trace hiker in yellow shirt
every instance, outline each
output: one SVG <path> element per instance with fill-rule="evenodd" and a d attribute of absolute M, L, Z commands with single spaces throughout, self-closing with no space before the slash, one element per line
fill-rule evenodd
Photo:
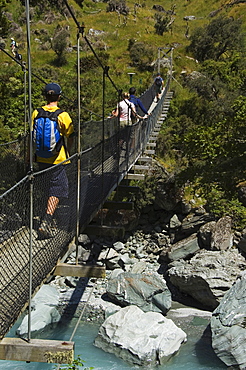
<path fill-rule="evenodd" d="M 32 115 L 33 129 L 33 139 L 35 150 L 35 161 L 38 162 L 40 172 L 66 160 L 69 156 L 69 151 L 72 145 L 74 133 L 74 129 L 71 118 L 68 113 L 61 110 L 58 106 L 58 102 L 62 91 L 60 85 L 56 83 L 50 83 L 45 86 L 44 95 L 47 101 L 47 104 L 41 108 L 34 110 Z M 49 191 L 46 212 L 40 224 L 38 232 L 40 238 L 48 238 L 52 236 L 52 230 L 53 216 L 59 202 L 59 198 L 68 198 L 68 181 L 64 164 L 55 169 L 47 172 L 49 179 Z M 57 115 L 56 120 L 57 121 L 56 134 L 60 137 L 54 149 L 48 148 L 46 142 L 52 142 L 55 128 L 50 129 L 51 125 L 50 124 L 51 118 L 49 119 L 51 111 L 56 115 Z M 67 164 L 69 161 L 63 163 Z"/>

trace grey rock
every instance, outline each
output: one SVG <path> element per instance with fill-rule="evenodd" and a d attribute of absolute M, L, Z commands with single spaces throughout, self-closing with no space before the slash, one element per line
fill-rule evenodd
<path fill-rule="evenodd" d="M 100 36 L 105 34 L 105 32 L 100 30 L 96 30 L 91 28 L 89 30 L 89 35 L 92 36 Z"/>
<path fill-rule="evenodd" d="M 194 210 L 194 213 L 197 215 L 201 215 L 206 214 L 206 211 L 204 207 L 202 206 L 200 206 Z"/>
<path fill-rule="evenodd" d="M 59 302 L 59 294 L 55 288 L 51 286 L 47 285 L 43 285 L 32 300 L 31 327 L 31 332 L 35 332 L 41 330 L 50 324 L 58 322 L 60 319 L 60 315 L 56 307 Z M 28 332 L 28 322 L 29 318 L 27 314 L 22 321 L 16 332 L 17 335 L 22 336 L 26 335 Z"/>
<path fill-rule="evenodd" d="M 87 245 L 91 243 L 91 241 L 88 235 L 84 234 L 80 234 L 78 238 L 78 242 L 83 245 Z"/>
<path fill-rule="evenodd" d="M 120 268 L 116 268 L 118 269 L 114 269 L 111 273 L 110 275 L 110 279 L 112 279 L 116 278 L 119 274 L 124 273 L 124 270 Z"/>
<path fill-rule="evenodd" d="M 246 229 L 244 229 L 241 234 L 238 244 L 239 245 L 237 245 L 240 250 L 246 253 Z"/>
<path fill-rule="evenodd" d="M 180 232 L 180 236 L 187 236 L 192 234 L 198 231 L 201 226 L 208 222 L 213 220 L 213 218 L 210 214 L 206 213 L 207 214 L 195 215 L 196 214 L 186 216 L 182 222 L 181 230 Z"/>
<path fill-rule="evenodd" d="M 160 225 L 156 225 L 154 228 L 154 230 L 158 233 L 159 233 L 163 230 L 162 229 Z"/>
<path fill-rule="evenodd" d="M 186 341 L 186 336 L 185 332 L 176 326 L 171 320 L 164 317 L 159 313 L 153 312 L 144 313 L 142 310 L 135 306 L 130 306 L 124 308 L 107 318 L 100 328 L 94 343 L 96 346 L 107 352 L 113 353 L 117 356 L 130 363 L 142 366 L 155 365 L 163 364 L 178 351 L 182 343 Z"/>
<path fill-rule="evenodd" d="M 119 253 L 117 252 L 112 248 L 108 248 L 102 251 L 101 252 L 98 258 L 99 261 L 109 260 L 117 258 L 119 259 L 120 257 Z"/>
<path fill-rule="evenodd" d="M 198 236 L 202 247 L 209 249 L 210 249 L 211 245 L 211 238 L 213 231 L 214 233 L 216 223 L 215 221 L 211 221 L 200 227 Z"/>
<path fill-rule="evenodd" d="M 185 16 L 183 19 L 187 21 L 194 20 L 196 19 L 196 17 L 192 15 L 190 16 Z"/>
<path fill-rule="evenodd" d="M 144 249 L 144 245 L 142 245 L 136 249 L 136 254 L 138 257 L 138 255 L 143 253 Z"/>
<path fill-rule="evenodd" d="M 118 252 L 120 252 L 123 248 L 124 250 L 124 244 L 122 242 L 118 241 L 119 242 L 115 242 L 113 245 L 114 249 Z"/>
<path fill-rule="evenodd" d="M 150 253 L 159 254 L 159 253 L 162 249 L 157 243 L 152 240 L 150 240 L 146 246 L 145 248 L 145 252 Z"/>
<path fill-rule="evenodd" d="M 246 271 L 242 275 L 225 295 L 216 309 L 213 313 L 211 320 L 212 340 L 212 347 L 219 358 L 228 366 L 236 366 L 240 369 L 246 369 L 246 290 Z"/>
<path fill-rule="evenodd" d="M 171 294 L 164 279 L 158 273 L 148 273 L 136 274 L 129 272 L 120 273 L 116 278 L 110 278 L 106 289 L 108 296 L 122 306 L 136 305 L 146 312 L 151 311 L 160 312 L 165 314 L 171 307 Z"/>
<path fill-rule="evenodd" d="M 146 263 L 145 261 L 140 261 L 136 263 L 135 263 L 132 268 L 131 271 L 131 273 L 138 274 L 143 273 L 146 269 L 147 264 Z"/>
<path fill-rule="evenodd" d="M 121 255 L 119 261 L 120 266 L 122 264 L 123 266 L 128 265 L 134 265 L 138 260 L 136 258 L 132 258 L 128 256 L 130 255 L 128 253 L 124 253 L 126 254 Z"/>
<path fill-rule="evenodd" d="M 162 233 L 160 233 L 157 239 L 158 244 L 160 248 L 164 247 L 168 247 L 170 244 L 170 239 L 168 235 L 167 236 L 165 231 Z"/>
<path fill-rule="evenodd" d="M 187 238 L 180 241 L 171 246 L 171 250 L 167 252 L 168 258 L 169 261 L 173 261 L 182 259 L 186 259 L 192 256 L 197 252 L 201 249 L 200 248 L 198 242 L 197 236 L 198 235 L 194 234 Z"/>
<path fill-rule="evenodd" d="M 229 290 L 240 274 L 246 267 L 245 259 L 239 254 L 238 250 L 232 249 L 233 250 L 221 251 L 209 251 L 201 250 L 189 261 L 175 261 L 170 264 L 170 268 L 168 271 L 168 275 L 172 284 L 182 292 L 189 295 L 202 304 L 205 308 L 215 309 L 227 290 Z"/>
<path fill-rule="evenodd" d="M 118 256 L 116 257 L 105 261 L 105 262 L 107 269 L 112 270 L 117 269 L 121 269 L 122 267 L 119 263 L 120 256 Z"/>
<path fill-rule="evenodd" d="M 170 220 L 170 228 L 173 229 L 179 228 L 181 225 L 181 223 L 177 215 L 175 213 L 172 218 Z"/>
<path fill-rule="evenodd" d="M 31 333 L 36 332 L 41 330 L 45 328 L 47 325 L 55 323 L 59 321 L 61 317 L 57 309 L 54 307 L 44 304 L 39 304 L 37 308 L 33 311 L 32 310 L 31 319 Z M 23 320 L 21 324 L 16 331 L 17 335 L 22 337 L 26 335 L 28 332 L 28 315 L 26 315 Z"/>
<path fill-rule="evenodd" d="M 226 217 L 223 217 L 217 221 L 214 230 L 212 231 L 211 240 L 211 250 L 225 250 L 231 247 L 232 245 L 233 236 L 231 228 L 232 221 L 230 217 L 228 216 L 224 216 Z"/>

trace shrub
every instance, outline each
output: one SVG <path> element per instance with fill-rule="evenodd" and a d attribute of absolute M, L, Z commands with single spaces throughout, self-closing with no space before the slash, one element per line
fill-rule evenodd
<path fill-rule="evenodd" d="M 155 48 L 151 45 L 141 42 L 135 42 L 137 43 L 133 43 L 131 48 L 130 49 L 130 56 L 132 63 L 132 65 L 137 67 L 141 70 L 152 70 L 153 68 L 153 64 L 155 52 Z"/>
<path fill-rule="evenodd" d="M 108 4 L 107 11 L 108 12 L 112 12 L 116 11 L 124 15 L 128 15 L 129 11 L 129 9 L 126 5 L 126 4 L 125 0 L 110 0 Z"/>

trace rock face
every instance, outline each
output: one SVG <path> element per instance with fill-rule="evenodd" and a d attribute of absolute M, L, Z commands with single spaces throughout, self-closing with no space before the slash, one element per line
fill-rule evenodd
<path fill-rule="evenodd" d="M 165 314 L 171 307 L 171 294 L 166 284 L 165 280 L 162 279 L 160 275 L 154 272 L 152 273 L 145 273 L 137 274 L 124 272 L 109 280 L 107 288 L 107 292 L 108 296 L 122 306 L 135 305 L 141 308 L 144 312 L 151 311 L 163 313 Z"/>
<path fill-rule="evenodd" d="M 169 319 L 163 317 L 160 313 L 150 312 L 145 313 L 136 306 L 130 306 L 124 308 L 107 318 L 100 328 L 94 343 L 96 346 L 107 352 L 113 353 L 117 356 L 128 362 L 142 366 L 162 364 L 178 351 L 182 343 L 186 341 L 186 334 Z"/>
<path fill-rule="evenodd" d="M 242 275 L 225 295 L 217 308 L 213 313 L 211 321 L 212 339 L 212 345 L 215 352 L 220 359 L 228 366 L 237 366 L 241 369 L 246 369 L 246 294 L 246 271 Z"/>
<path fill-rule="evenodd" d="M 172 284 L 177 287 L 180 291 L 189 295 L 209 309 L 215 309 L 224 295 L 225 291 L 229 290 L 240 274 L 246 266 L 245 259 L 240 255 L 236 249 L 232 249 L 225 251 L 211 251 L 201 250 L 189 261 L 176 261 L 170 264 L 171 267 L 168 271 L 168 275 Z"/>

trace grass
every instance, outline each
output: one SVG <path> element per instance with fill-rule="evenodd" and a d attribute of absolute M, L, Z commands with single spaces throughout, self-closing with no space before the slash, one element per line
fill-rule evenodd
<path fill-rule="evenodd" d="M 154 29 L 155 21 L 154 16 L 157 11 L 152 8 L 155 3 L 151 0 L 140 1 L 134 18 L 134 0 L 126 1 L 130 11 L 125 25 L 124 16 L 120 16 L 115 12 L 107 12 L 107 3 L 85 0 L 82 8 L 73 0 L 68 0 L 69 5 L 73 9 L 78 22 L 85 25 L 85 33 L 93 46 L 97 40 L 88 35 L 90 28 L 106 32 L 101 38 L 106 46 L 106 51 L 110 56 L 108 64 L 110 68 L 109 73 L 116 85 L 124 90 L 129 88 L 129 72 L 135 72 L 133 83 L 137 85 L 138 90 L 143 91 L 153 80 L 154 73 L 150 71 L 142 72 L 132 66 L 127 48 L 130 39 L 150 44 L 156 49 L 156 60 L 158 55 L 158 47 L 174 46 L 173 60 L 174 76 L 178 81 L 181 72 L 185 70 L 189 73 L 198 67 L 194 60 L 187 58 L 186 47 L 189 43 L 189 39 L 185 35 L 188 26 L 189 36 L 196 27 L 202 26 L 211 20 L 208 14 L 230 1 L 217 0 L 210 2 L 204 0 L 192 1 L 181 1 L 177 3 L 172 0 L 163 1 L 162 5 L 165 10 L 170 10 L 176 3 L 175 12 L 175 20 L 170 31 L 161 36 L 156 34 Z M 32 68 L 37 71 L 43 66 L 52 67 L 63 80 L 76 78 L 76 67 L 77 55 L 75 49 L 67 55 L 67 64 L 61 67 L 54 67 L 54 60 L 56 56 L 53 50 L 42 50 L 40 43 L 35 39 L 39 38 L 38 32 L 44 28 L 47 32 L 47 38 L 52 38 L 58 24 L 62 26 L 69 26 L 70 40 L 70 45 L 77 46 L 77 26 L 71 17 L 65 18 L 57 14 L 52 23 L 47 24 L 37 19 L 31 20 Z M 223 11 L 227 16 L 241 17 L 244 21 L 244 28 L 246 15 L 245 4 L 238 4 Z M 16 23 L 24 12 L 24 8 L 20 6 L 20 1 L 11 0 L 7 9 L 13 16 Z M 82 77 L 90 81 L 97 80 L 101 86 L 102 74 L 102 69 L 86 72 Z M 16 35 L 16 40 L 20 39 L 20 52 L 26 61 L 26 48 L 25 23 L 22 27 L 22 35 Z M 193 15 L 197 18 L 192 21 L 185 21 L 183 17 Z M 92 54 L 90 50 L 81 52 L 81 56 Z M 99 105 L 99 100 L 96 96 L 91 102 Z M 3 54 L 3 61 L 9 63 L 8 57 Z M 82 87 L 86 96 L 87 85 Z M 8 44 L 6 50 L 10 52 Z M 96 46 L 94 51 L 98 52 Z"/>

